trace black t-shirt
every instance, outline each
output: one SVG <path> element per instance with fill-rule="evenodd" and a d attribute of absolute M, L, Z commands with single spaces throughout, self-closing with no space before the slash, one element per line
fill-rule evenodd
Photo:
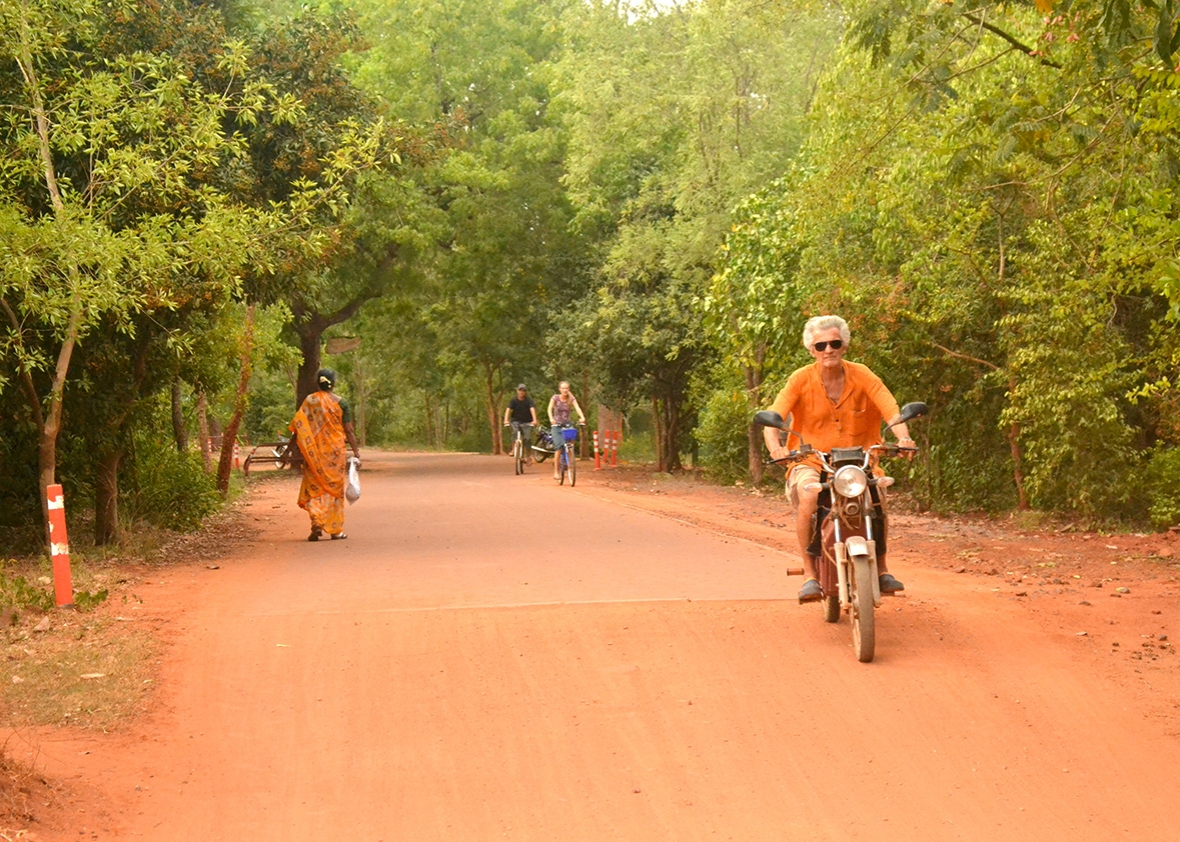
<path fill-rule="evenodd" d="M 522 400 L 515 396 L 508 402 L 508 407 L 510 411 L 510 420 L 522 423 L 531 423 L 533 419 L 531 410 L 535 409 L 535 404 L 533 400 L 527 396 Z"/>

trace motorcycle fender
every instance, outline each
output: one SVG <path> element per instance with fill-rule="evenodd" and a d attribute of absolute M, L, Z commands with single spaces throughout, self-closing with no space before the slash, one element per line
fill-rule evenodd
<path fill-rule="evenodd" d="M 875 541 L 867 540 L 860 536 L 852 536 L 847 539 L 846 546 L 847 555 L 854 561 L 865 560 L 870 564 L 870 580 L 873 584 L 871 597 L 875 607 L 879 607 L 881 599 L 876 567 Z"/>
<path fill-rule="evenodd" d="M 849 556 L 853 557 L 869 555 L 869 551 L 868 542 L 862 536 L 850 536 L 846 542 L 846 549 Z"/>

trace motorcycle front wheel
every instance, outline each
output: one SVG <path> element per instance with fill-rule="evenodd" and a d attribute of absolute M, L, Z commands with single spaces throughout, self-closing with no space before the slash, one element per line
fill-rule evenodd
<path fill-rule="evenodd" d="M 875 620 L 873 598 L 872 566 L 868 558 L 857 557 L 852 566 L 853 578 L 851 592 L 851 616 L 854 646 L 858 660 L 863 663 L 872 662 L 875 652 Z"/>
<path fill-rule="evenodd" d="M 822 601 L 823 615 L 824 622 L 835 623 L 839 621 L 841 610 L 838 595 L 825 595 Z"/>

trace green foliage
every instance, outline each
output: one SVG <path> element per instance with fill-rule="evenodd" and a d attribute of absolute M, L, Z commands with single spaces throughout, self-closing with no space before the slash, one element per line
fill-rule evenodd
<path fill-rule="evenodd" d="M 749 477 L 747 430 L 751 422 L 751 414 L 747 397 L 741 389 L 717 389 L 704 402 L 694 434 L 700 445 L 701 466 L 716 480 L 728 484 Z"/>
<path fill-rule="evenodd" d="M 108 598 L 109 594 L 109 590 L 105 588 L 94 592 L 88 591 L 75 591 L 73 595 L 74 605 L 77 610 L 82 611 L 92 611 Z"/>
<path fill-rule="evenodd" d="M 358 79 L 409 120 L 446 127 L 450 149 L 424 169 L 424 188 L 436 198 L 438 212 L 427 220 L 435 242 L 444 243 L 415 262 L 396 295 L 402 300 L 384 309 L 398 319 L 397 334 L 416 343 L 388 341 L 389 323 L 367 335 L 387 346 L 396 344 L 407 359 L 425 364 L 406 366 L 409 383 L 425 394 L 428 435 L 440 441 L 439 406 L 456 404 L 453 387 L 480 397 L 479 408 L 493 443 L 498 441 L 503 404 L 517 376 L 544 369 L 541 338 L 557 305 L 586 289 L 586 271 L 577 233 L 570 229 L 571 208 L 563 183 L 566 132 L 553 115 L 552 64 L 563 52 L 560 17 L 575 2 L 523 3 L 513 0 L 460 0 L 442 5 L 432 0 L 363 0 L 359 5 L 362 23 L 373 36 L 371 48 L 356 60 Z"/>
<path fill-rule="evenodd" d="M 1180 447 L 1158 447 L 1150 455 L 1144 469 L 1144 488 L 1148 501 L 1148 512 L 1151 523 L 1158 530 L 1180 525 Z"/>
<path fill-rule="evenodd" d="M 24 576 L 0 572 L 0 606 L 22 610 L 35 610 L 45 612 L 51 610 L 55 605 L 53 591 L 30 583 Z"/>
<path fill-rule="evenodd" d="M 850 38 L 815 99 L 813 130 L 785 189 L 748 200 L 727 245 L 726 262 L 702 308 L 724 358 L 746 365 L 782 363 L 770 319 L 779 312 L 841 312 L 853 325 L 850 358 L 871 365 L 902 400 L 927 399 L 934 414 L 914 427 L 924 448 L 909 485 L 921 503 L 935 508 L 996 510 L 1020 503 L 1097 518 L 1144 516 L 1126 480 L 1139 452 L 1153 438 L 1176 443 L 1174 268 L 1178 246 L 1174 193 L 1177 74 L 1151 66 L 1138 47 L 1096 37 L 1101 9 L 1074 5 L 1071 16 L 1045 18 L 1019 6 L 969 26 L 977 5 L 958 2 L 939 6 L 863 3 L 853 7 Z M 1139 39 L 1145 12 L 1130 7 L 1120 31 Z"/>
<path fill-rule="evenodd" d="M 124 499 L 123 516 L 129 522 L 141 520 L 169 529 L 189 531 L 197 528 L 203 519 L 217 510 L 221 504 L 221 497 L 217 491 L 215 475 L 205 473 L 199 452 L 178 453 L 173 445 L 150 428 L 138 430 L 134 436 Z"/>

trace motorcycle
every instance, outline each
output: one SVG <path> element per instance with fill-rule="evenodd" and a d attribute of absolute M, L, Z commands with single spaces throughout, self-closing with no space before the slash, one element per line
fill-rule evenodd
<path fill-rule="evenodd" d="M 807 490 L 820 492 L 813 532 L 819 540 L 817 549 L 819 581 L 824 595 L 821 602 L 825 622 L 838 622 L 842 611 L 848 613 L 852 624 L 854 648 L 859 662 L 871 662 L 875 654 L 875 610 L 881 603 L 877 564 L 877 537 L 884 534 L 883 510 L 876 490 L 893 485 L 893 478 L 886 476 L 874 476 L 872 469 L 875 455 L 892 456 L 917 450 L 889 443 L 863 447 L 834 448 L 829 452 L 815 450 L 774 411 L 762 411 L 755 414 L 754 423 L 783 430 L 799 440 L 801 446 L 771 464 L 794 463 L 815 455 L 822 464 L 819 483 L 805 486 Z M 914 402 L 905 405 L 896 417 L 885 423 L 888 429 L 928 413 L 926 403 Z M 802 568 L 788 568 L 788 575 L 803 575 Z"/>

